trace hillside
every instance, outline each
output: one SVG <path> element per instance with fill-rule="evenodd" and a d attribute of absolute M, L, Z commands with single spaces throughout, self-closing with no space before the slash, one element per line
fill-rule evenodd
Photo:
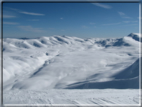
<path fill-rule="evenodd" d="M 18 99 L 11 98 L 13 93 L 14 95 L 17 91 L 20 93 L 15 95 L 23 96 L 25 93 L 30 92 L 31 96 L 37 97 L 33 95 L 32 96 L 32 92 L 37 92 L 41 96 L 45 90 L 49 90 L 53 95 L 60 90 L 63 91 L 64 89 L 67 96 L 68 91 L 72 89 L 79 91 L 78 97 L 82 95 L 84 89 L 84 95 L 87 95 L 87 90 L 94 89 L 101 89 L 104 93 L 109 92 L 102 89 L 113 89 L 114 94 L 116 89 L 119 94 L 119 88 L 124 90 L 129 89 L 135 89 L 134 93 L 138 93 L 137 89 L 139 89 L 139 63 L 140 59 L 139 46 L 142 43 L 137 39 L 141 38 L 139 35 L 132 33 L 122 38 L 96 38 L 82 39 L 77 37 L 61 36 L 42 37 L 33 39 L 23 38 L 18 39 L 10 38 L 3 38 L 3 78 L 4 100 L 5 104 L 18 102 Z M 23 99 L 23 101 L 27 102 L 27 95 Z M 32 102 L 36 100 L 31 98 L 30 101 Z M 136 94 L 131 94 L 137 98 Z M 72 102 L 65 101 L 67 104 Z M 130 102 L 127 98 L 124 100 Z M 91 98 L 91 90 L 89 94 Z M 76 93 L 77 91 L 73 91 L 71 92 Z M 60 102 L 59 103 L 63 102 L 63 98 Z M 97 100 L 90 100 L 94 102 Z M 136 102 L 134 101 L 133 103 L 138 103 L 138 101 Z M 86 101 L 84 99 L 80 101 Z M 98 100 L 102 102 L 102 99 Z M 112 102 L 116 104 L 118 102 Z M 51 98 L 55 100 L 52 96 Z M 52 103 L 58 103 L 56 102 L 52 102 Z M 107 99 L 105 96 L 105 100 Z"/>

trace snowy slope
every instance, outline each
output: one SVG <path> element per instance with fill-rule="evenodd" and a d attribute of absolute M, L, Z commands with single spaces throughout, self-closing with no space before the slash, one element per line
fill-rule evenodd
<path fill-rule="evenodd" d="M 132 88 L 136 89 L 139 88 L 139 59 L 136 61 L 131 65 L 125 69 L 124 69 L 118 73 L 117 73 L 111 77 L 115 78 L 109 81 L 99 82 L 97 82 L 90 80 L 85 81 L 69 85 L 67 88 L 76 89 L 95 89 L 93 88 L 101 89 L 112 88 L 119 89 Z M 97 75 L 98 77 L 99 75 L 99 74 Z M 96 76 L 96 74 L 94 75 Z"/>
<path fill-rule="evenodd" d="M 3 88 L 5 93 L 9 92 L 11 93 L 16 92 L 13 90 L 20 90 L 20 94 L 27 92 L 26 90 L 37 90 L 42 93 L 42 90 L 46 90 L 55 89 L 55 90 L 62 89 L 104 89 L 108 88 L 119 89 L 139 89 L 139 68 L 138 70 L 139 64 L 139 44 L 141 44 L 133 35 L 137 34 L 131 34 L 122 38 L 113 38 L 111 39 L 99 38 L 83 39 L 75 37 L 63 36 L 59 36 L 57 35 L 49 37 L 43 37 L 32 39 L 23 38 L 19 39 L 5 38 L 3 41 L 3 79 L 4 83 Z M 5 100 L 10 101 L 7 97 L 11 97 L 7 94 L 5 94 Z M 5 103 L 10 103 L 9 101 Z"/>
<path fill-rule="evenodd" d="M 76 90 L 78 89 L 70 90 L 66 90 L 62 89 L 60 90 L 53 89 L 51 90 L 44 90 L 40 91 L 34 90 L 13 90 L 5 92 L 4 93 L 4 104 L 7 105 L 14 106 L 18 106 L 18 104 L 21 104 L 21 106 L 27 105 L 36 106 L 58 106 L 63 107 L 63 106 L 67 107 L 72 106 L 78 107 L 85 106 L 110 107 L 110 105 L 114 107 L 115 106 L 119 106 L 119 105 L 123 107 L 126 106 L 131 106 L 135 107 L 140 106 L 140 104 L 138 90 L 132 89 L 119 90 L 115 89 L 106 89 L 100 90 L 102 89 L 98 89 L 90 90 L 92 89 L 84 90 Z"/>

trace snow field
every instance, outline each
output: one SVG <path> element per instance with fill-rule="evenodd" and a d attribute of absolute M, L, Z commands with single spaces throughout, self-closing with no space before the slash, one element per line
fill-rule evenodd
<path fill-rule="evenodd" d="M 97 38 L 87 39 L 83 39 L 75 37 L 62 36 L 42 37 L 34 39 L 15 39 L 5 38 L 3 41 L 3 77 L 4 103 L 7 104 L 72 104 L 76 105 L 87 104 L 139 104 L 139 68 L 139 45 L 138 38 L 137 34 L 131 34 L 123 38 L 103 39 Z"/>

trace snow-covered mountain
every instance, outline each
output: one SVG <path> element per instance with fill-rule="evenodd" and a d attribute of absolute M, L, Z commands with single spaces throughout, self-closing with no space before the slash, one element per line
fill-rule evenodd
<path fill-rule="evenodd" d="M 3 51 L 8 50 L 9 48 L 10 47 L 15 48 L 13 47 L 18 48 L 25 48 L 27 49 L 37 47 L 37 48 L 50 46 L 59 45 L 76 45 L 80 44 L 81 46 L 84 45 L 88 46 L 89 45 L 95 45 L 104 47 L 115 46 L 129 46 L 136 43 L 136 41 L 141 41 L 138 39 L 141 39 L 140 34 L 134 33 L 132 33 L 127 36 L 123 38 L 119 38 L 107 39 L 98 38 L 84 39 L 79 38 L 75 37 L 63 36 L 59 36 L 57 35 L 49 37 L 42 37 L 34 39 L 24 38 L 16 39 L 8 38 L 4 38 L 3 41 Z M 9 47 L 7 48 L 5 47 Z"/>
<path fill-rule="evenodd" d="M 101 38 L 95 39 L 96 38 L 88 39 L 83 39 L 75 37 L 61 36 L 46 37 L 42 37 L 34 39 L 17 39 L 5 38 L 3 41 L 3 48 L 4 76 L 4 81 L 8 81 L 11 77 L 15 77 L 25 74 L 33 73 L 33 77 L 39 73 L 34 73 L 38 71 L 40 73 L 41 70 L 37 71 L 37 69 L 41 69 L 41 66 L 45 67 L 51 65 L 56 66 L 55 64 L 52 64 L 52 62 L 57 63 L 59 61 L 51 61 L 56 59 L 60 61 L 64 61 L 64 58 L 68 58 L 72 57 L 72 59 L 69 59 L 70 62 L 67 61 L 68 65 L 72 65 L 71 64 L 76 62 L 76 60 L 71 60 L 75 58 L 79 59 L 80 60 L 76 63 L 80 65 L 80 67 L 80 68 L 77 75 L 83 75 L 81 72 L 83 67 L 81 67 L 82 62 L 83 63 L 87 63 L 84 61 L 93 62 L 99 62 L 107 68 L 109 68 L 106 66 L 109 66 L 109 61 L 105 60 L 104 55 L 111 58 L 112 59 L 111 57 L 115 56 L 120 58 L 126 56 L 126 59 L 129 55 L 129 60 L 133 59 L 133 62 L 128 62 L 128 64 L 134 62 L 137 58 L 138 60 L 139 49 L 138 44 L 139 46 L 138 38 L 139 36 L 135 34 L 131 33 L 131 34 L 123 38 L 111 39 L 99 39 Z M 72 73 L 69 73 L 74 71 L 76 74 L 75 69 L 77 68 L 76 66 L 70 67 L 73 70 L 68 70 L 68 66 L 64 65 L 60 65 L 59 67 L 67 68 L 61 76 L 57 75 L 61 78 L 61 80 L 66 77 L 65 75 L 72 75 Z M 89 67 L 88 69 L 86 68 L 85 72 L 89 72 L 89 68 L 90 68 L 89 65 L 85 64 L 84 65 Z M 91 76 L 92 72 L 96 75 L 95 71 L 91 70 L 90 73 L 86 73 Z M 55 84 L 54 88 L 57 88 L 58 84 Z M 73 80 L 71 83 L 76 83 L 73 78 Z M 100 59 L 97 60 L 96 61 L 96 57 L 99 57 Z M 90 78 L 85 76 L 83 79 Z M 56 68 L 55 71 L 54 70 L 51 72 L 56 72 Z M 103 71 L 106 71 L 107 69 L 103 69 Z M 114 61 L 115 64 L 118 61 Z M 58 73 L 61 71 L 62 73 L 62 68 Z M 45 75 L 47 71 L 45 69 Z M 99 75 L 97 74 L 98 75 L 94 77 L 96 78 Z M 110 55 L 113 53 L 113 56 Z M 90 59 L 94 58 L 94 60 Z M 21 82 L 18 84 L 22 84 Z M 79 56 L 82 55 L 83 57 Z M 100 60 L 101 58 L 103 61 Z M 110 68 L 113 67 L 112 65 Z M 50 73 L 49 69 L 48 72 Z M 98 54 L 100 53 L 101 55 Z M 92 67 L 93 69 L 93 64 Z M 53 69 L 52 67 L 50 68 Z M 98 68 L 99 69 L 102 67 Z M 30 79 L 31 81 L 31 76 Z M 60 78 L 58 81 L 59 82 Z"/>
<path fill-rule="evenodd" d="M 140 34 L 136 33 L 132 33 L 127 36 L 130 37 L 137 41 L 141 41 L 142 43 L 142 38 Z"/>
<path fill-rule="evenodd" d="M 122 38 L 109 38 L 111 39 L 103 38 L 96 38 L 82 39 L 77 37 L 61 36 L 56 35 L 49 37 L 42 37 L 33 39 L 23 38 L 18 39 L 10 38 L 4 38 L 3 41 L 3 88 L 6 94 L 9 90 L 9 92 L 13 92 L 15 90 L 38 90 L 38 91 L 54 89 L 105 89 L 109 88 L 114 89 L 139 89 L 139 63 L 140 55 L 139 51 L 141 42 L 138 40 L 141 39 L 140 34 L 132 33 Z"/>

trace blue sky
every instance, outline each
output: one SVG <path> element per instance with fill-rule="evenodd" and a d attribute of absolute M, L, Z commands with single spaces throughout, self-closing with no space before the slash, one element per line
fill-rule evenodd
<path fill-rule="evenodd" d="M 19 38 L 23 37 L 34 38 L 42 36 L 63 35 L 71 36 L 75 36 L 83 38 L 98 37 L 105 38 L 114 37 L 122 37 L 127 35 L 132 32 L 137 33 L 139 32 L 139 3 L 3 3 L 3 37 L 10 37 Z"/>

